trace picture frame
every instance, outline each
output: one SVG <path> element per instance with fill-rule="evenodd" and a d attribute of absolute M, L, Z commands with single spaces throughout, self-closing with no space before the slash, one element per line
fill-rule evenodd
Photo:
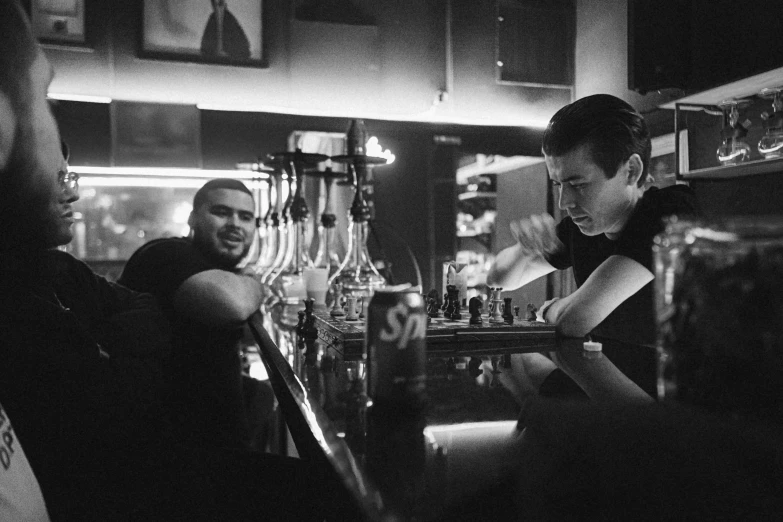
<path fill-rule="evenodd" d="M 31 24 L 34 35 L 43 43 L 83 46 L 87 44 L 86 19 L 86 0 L 29 0 L 29 11 Z"/>
<path fill-rule="evenodd" d="M 264 39 L 264 17 L 263 0 L 144 0 L 143 4 L 139 54 L 143 58 L 148 58 L 225 65 L 257 67 L 266 67 Z"/>
<path fill-rule="evenodd" d="M 688 133 L 687 129 L 680 130 L 679 143 L 679 159 L 675 158 L 676 147 L 675 146 L 674 133 L 659 136 L 651 139 L 652 146 L 650 164 L 648 170 L 651 184 L 660 187 L 672 185 L 677 183 L 675 170 L 676 162 L 679 162 L 679 169 L 680 173 L 689 171 L 688 140 Z"/>

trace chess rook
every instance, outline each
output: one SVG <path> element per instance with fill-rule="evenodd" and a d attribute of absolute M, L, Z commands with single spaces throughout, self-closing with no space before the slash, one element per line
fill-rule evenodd
<path fill-rule="evenodd" d="M 346 302 L 345 321 L 358 321 L 359 319 L 358 314 L 356 308 L 356 296 L 346 296 Z"/>
<path fill-rule="evenodd" d="M 514 316 L 512 313 L 512 307 L 511 303 L 513 298 L 504 298 L 504 309 L 503 316 L 504 321 L 508 324 L 514 324 Z"/>

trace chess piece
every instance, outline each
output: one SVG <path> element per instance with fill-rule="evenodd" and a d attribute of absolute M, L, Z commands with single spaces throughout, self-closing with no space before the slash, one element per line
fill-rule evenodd
<path fill-rule="evenodd" d="M 515 318 L 519 319 L 519 314 L 520 308 L 519 306 L 515 306 L 513 307 L 514 311 L 514 314 Z"/>
<path fill-rule="evenodd" d="M 462 319 L 460 299 L 457 297 L 454 301 L 454 308 L 451 316 L 451 320 L 454 321 L 458 321 Z M 460 290 L 456 289 L 455 291 L 456 293 Z"/>
<path fill-rule="evenodd" d="M 484 323 L 481 316 L 481 307 L 482 303 L 480 298 L 476 297 L 472 297 L 469 302 L 469 310 L 470 314 L 469 323 L 471 325 L 480 325 Z"/>
<path fill-rule="evenodd" d="M 502 317 L 506 323 L 512 325 L 514 322 L 514 317 L 512 313 L 512 305 L 511 307 L 512 298 L 503 298 L 504 304 L 504 312 Z"/>
<path fill-rule="evenodd" d="M 313 313 L 314 301 L 313 297 L 305 300 L 305 319 L 303 329 L 304 342 L 307 348 L 306 354 L 310 354 L 315 353 L 315 343 L 318 337 L 318 332 L 315 321 L 316 319 Z"/>
<path fill-rule="evenodd" d="M 298 313 L 298 323 L 295 328 L 296 336 L 296 345 L 300 350 L 305 348 L 304 339 L 304 331 L 306 314 L 305 310 L 299 310 Z"/>
<path fill-rule="evenodd" d="M 455 297 L 454 293 L 457 287 L 453 285 L 447 285 L 447 292 L 446 296 L 447 306 L 444 312 L 444 317 L 448 319 L 452 319 L 452 315 L 454 310 L 455 302 Z"/>
<path fill-rule="evenodd" d="M 332 286 L 333 296 L 333 303 L 332 308 L 330 311 L 330 316 L 335 317 L 344 317 L 345 313 L 341 305 L 340 300 L 341 302 L 342 284 L 340 283 L 336 283 Z"/>
<path fill-rule="evenodd" d="M 468 372 L 471 377 L 476 378 L 483 374 L 482 363 L 482 359 L 475 357 L 471 357 L 471 358 L 468 364 Z"/>
<path fill-rule="evenodd" d="M 536 320 L 536 316 L 537 308 L 534 304 L 530 303 L 528 303 L 526 307 L 526 314 L 525 319 L 526 321 L 535 322 Z"/>
<path fill-rule="evenodd" d="M 492 289 L 492 313 L 489 319 L 489 323 L 504 323 L 505 321 L 502 315 L 501 311 L 501 307 L 502 303 L 501 294 L 502 288 L 498 287 Z"/>
<path fill-rule="evenodd" d="M 448 306 L 448 301 L 449 301 L 448 297 L 448 293 L 445 293 L 444 295 L 443 302 L 441 308 L 444 312 L 444 314 Z"/>
<path fill-rule="evenodd" d="M 440 310 L 437 303 L 436 299 L 432 297 L 429 298 L 428 315 L 431 318 L 437 318 L 441 317 Z"/>
<path fill-rule="evenodd" d="M 345 321 L 358 321 L 359 319 L 356 309 L 356 296 L 347 296 L 346 298 Z"/>
<path fill-rule="evenodd" d="M 498 387 L 503 386 L 498 377 L 502 373 L 498 368 L 500 360 L 500 357 L 496 356 L 491 357 L 492 377 L 490 384 L 490 387 Z"/>
<path fill-rule="evenodd" d="M 505 369 L 510 369 L 512 368 L 511 355 L 510 353 L 505 353 L 503 356 L 503 362 L 502 367 Z"/>

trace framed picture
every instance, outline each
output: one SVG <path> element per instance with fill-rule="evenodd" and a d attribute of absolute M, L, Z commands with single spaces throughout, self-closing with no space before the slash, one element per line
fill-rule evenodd
<path fill-rule="evenodd" d="M 263 19 L 263 0 L 144 0 L 140 55 L 144 57 L 217 64 L 265 67 Z"/>
<path fill-rule="evenodd" d="M 654 186 L 662 187 L 676 184 L 675 169 L 675 148 L 674 133 L 652 138 L 652 149 L 649 170 L 649 176 L 653 179 L 649 180 Z M 680 173 L 689 171 L 688 148 L 688 137 L 687 130 L 680 130 L 679 157 L 679 167 Z"/>
<path fill-rule="evenodd" d="M 34 34 L 41 42 L 60 44 L 86 44 L 85 19 L 85 0 L 30 0 L 30 18 Z"/>

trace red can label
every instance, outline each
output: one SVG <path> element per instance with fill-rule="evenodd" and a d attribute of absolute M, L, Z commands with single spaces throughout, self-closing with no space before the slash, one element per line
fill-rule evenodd
<path fill-rule="evenodd" d="M 418 402 L 422 400 L 426 377 L 426 343 L 427 319 L 422 296 L 415 292 L 391 292 L 377 291 L 369 304 L 366 338 L 368 365 L 368 394 L 373 401 L 388 399 Z"/>

